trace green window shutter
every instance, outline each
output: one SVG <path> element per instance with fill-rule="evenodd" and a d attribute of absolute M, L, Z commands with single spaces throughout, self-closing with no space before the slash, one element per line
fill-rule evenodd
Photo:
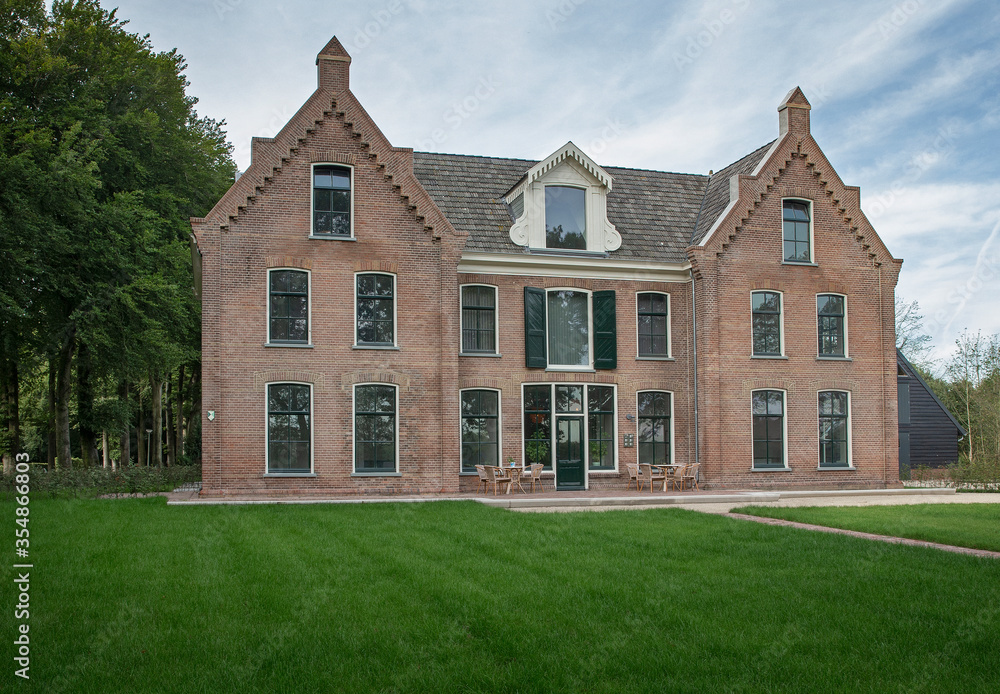
<path fill-rule="evenodd" d="M 617 363 L 616 304 L 614 291 L 597 291 L 593 293 L 594 357 L 594 369 L 616 369 Z"/>
<path fill-rule="evenodd" d="M 525 286 L 524 291 L 525 352 L 525 362 L 526 368 L 547 368 L 546 343 L 546 294 L 544 290 Z"/>

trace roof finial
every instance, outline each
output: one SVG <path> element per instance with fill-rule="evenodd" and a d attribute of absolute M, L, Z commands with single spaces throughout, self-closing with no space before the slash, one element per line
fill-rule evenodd
<path fill-rule="evenodd" d="M 800 135 L 810 134 L 810 118 L 809 113 L 811 106 L 800 87 L 796 86 L 787 94 L 778 108 L 779 116 L 779 134 L 783 135 L 790 131 Z"/>
<path fill-rule="evenodd" d="M 349 67 L 352 59 L 335 35 L 317 55 L 316 63 L 318 67 L 318 88 L 335 92 L 346 91 L 349 87 Z"/>

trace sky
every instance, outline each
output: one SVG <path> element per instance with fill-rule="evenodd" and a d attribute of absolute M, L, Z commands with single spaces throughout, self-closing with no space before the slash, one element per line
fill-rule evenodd
<path fill-rule="evenodd" d="M 778 136 L 777 107 L 788 90 L 800 85 L 812 105 L 812 134 L 845 183 L 861 187 L 862 209 L 894 256 L 905 260 L 896 295 L 920 304 L 939 372 L 962 330 L 1000 333 L 1000 311 L 994 303 L 1000 288 L 1000 4 L 989 0 L 839 0 L 834 3 L 808 3 L 789 0 L 728 0 L 604 2 L 577 0 L 434 1 L 244 0 L 101 0 L 160 50 L 177 49 L 187 59 L 187 74 L 199 114 L 225 121 L 239 169 L 248 167 L 250 136 L 273 136 L 316 88 L 315 56 L 335 34 L 352 56 L 351 89 L 393 145 L 428 151 L 540 159 L 571 139 L 600 164 L 696 173 L 719 169 Z"/>

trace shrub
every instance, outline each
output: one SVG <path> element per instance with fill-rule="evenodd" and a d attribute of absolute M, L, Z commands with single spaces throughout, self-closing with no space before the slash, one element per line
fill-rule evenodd
<path fill-rule="evenodd" d="M 194 465 L 163 467 L 128 466 L 116 469 L 98 467 L 49 470 L 43 467 L 33 468 L 30 474 L 30 495 L 36 498 L 40 496 L 52 498 L 95 498 L 101 496 L 119 496 L 133 494 L 146 494 L 173 490 L 182 484 L 201 481 L 201 467 Z M 4 474 L 0 486 L 0 498 L 9 499 L 15 495 L 15 474 Z"/>

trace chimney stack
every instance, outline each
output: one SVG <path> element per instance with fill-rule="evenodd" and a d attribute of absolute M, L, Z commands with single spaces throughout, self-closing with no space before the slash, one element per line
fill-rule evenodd
<path fill-rule="evenodd" d="M 800 136 L 808 135 L 810 131 L 810 114 L 811 106 L 800 88 L 796 87 L 785 96 L 782 104 L 778 107 L 779 117 L 779 137 L 790 131 Z"/>
<path fill-rule="evenodd" d="M 327 90 L 335 93 L 345 91 L 349 88 L 349 74 L 351 58 L 337 38 L 334 36 L 318 55 L 316 62 L 318 70 L 318 89 Z"/>

